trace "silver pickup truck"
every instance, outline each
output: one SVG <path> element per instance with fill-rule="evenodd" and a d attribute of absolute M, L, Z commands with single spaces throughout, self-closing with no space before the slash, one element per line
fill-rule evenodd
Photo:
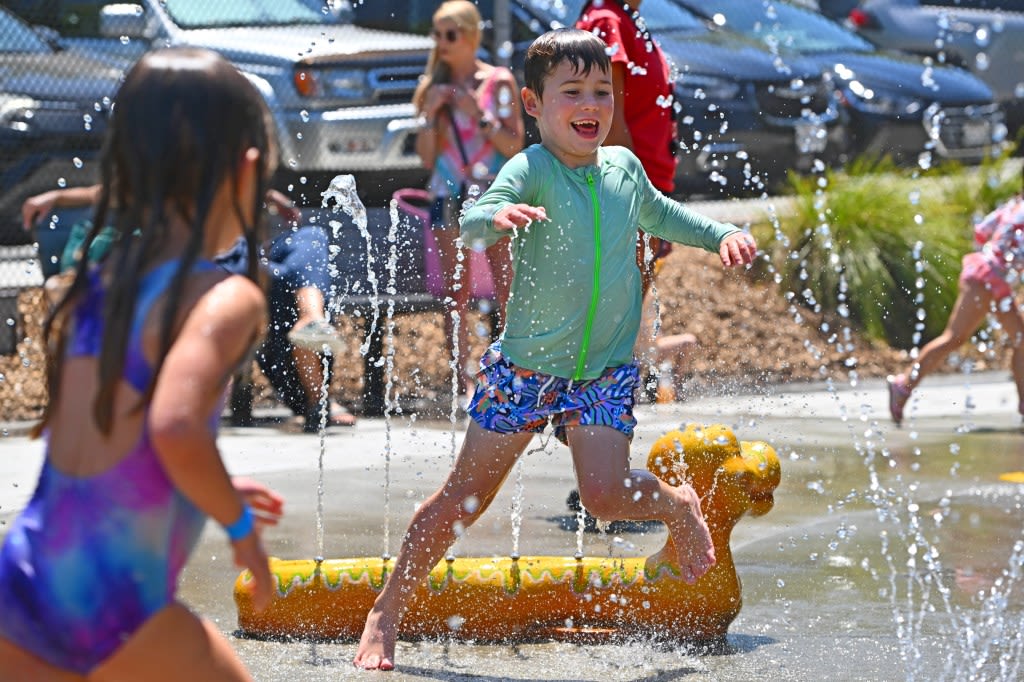
<path fill-rule="evenodd" d="M 46 27 L 63 46 L 125 69 L 150 48 L 185 45 L 210 48 L 224 55 L 253 81 L 266 98 L 274 117 L 281 146 L 280 169 L 274 183 L 304 205 L 320 204 L 320 193 L 339 172 L 355 175 L 364 203 L 381 204 L 399 187 L 424 185 L 427 176 L 413 148 L 414 112 L 410 101 L 419 76 L 423 73 L 431 45 L 430 37 L 354 26 L 325 2 L 322 8 L 307 0 L 137 0 L 113 4 L 107 0 L 5 0 L 4 5 L 37 27 Z"/>

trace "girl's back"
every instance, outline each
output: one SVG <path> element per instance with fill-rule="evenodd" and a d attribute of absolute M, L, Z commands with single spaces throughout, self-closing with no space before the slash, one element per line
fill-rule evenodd
<path fill-rule="evenodd" d="M 131 633 L 173 600 L 177 577 L 198 540 L 206 518 L 173 484 L 150 437 L 151 408 L 145 402 L 159 343 L 159 320 L 167 284 L 179 265 L 175 259 L 156 265 L 142 277 L 126 353 L 125 369 L 114 399 L 112 430 L 106 435 L 94 423 L 91 398 L 98 390 L 97 352 L 102 336 L 102 302 L 109 285 L 96 271 L 85 294 L 74 305 L 65 361 L 60 379 L 63 399 L 53 406 L 49 427 L 46 460 L 33 499 L 11 528 L 0 559 L 0 611 L 12 617 L 0 632 L 49 662 L 84 673 L 110 656 Z M 255 286 L 240 277 L 229 278 L 208 261 L 199 261 L 188 281 L 179 327 L 204 298 L 223 296 Z M 213 432 L 220 402 L 214 401 L 214 409 L 205 415 Z M 14 629 L 25 623 L 34 623 L 30 631 Z"/>
<path fill-rule="evenodd" d="M 49 398 L 39 429 L 47 436 L 47 453 L 34 496 L 3 538 L 0 561 L 0 679 L 55 679 L 59 672 L 89 674 L 97 679 L 247 679 L 245 671 L 222 638 L 175 599 L 177 579 L 209 516 L 226 529 L 236 564 L 253 571 L 263 602 L 269 602 L 273 588 L 253 509 L 274 524 L 282 501 L 263 485 L 231 479 L 216 444 L 217 421 L 229 376 L 266 328 L 266 301 L 254 278 L 261 206 L 276 154 L 265 103 L 250 82 L 219 55 L 199 48 L 150 51 L 132 67 L 119 90 L 100 165 L 102 179 L 93 225 L 104 226 L 109 206 L 117 207 L 113 228 L 118 236 L 101 265 L 79 264 L 72 282 L 49 318 L 44 332 Z M 242 235 L 252 255 L 249 277 L 228 275 L 211 261 Z M 82 247 L 86 254 L 100 230 L 94 226 Z"/>

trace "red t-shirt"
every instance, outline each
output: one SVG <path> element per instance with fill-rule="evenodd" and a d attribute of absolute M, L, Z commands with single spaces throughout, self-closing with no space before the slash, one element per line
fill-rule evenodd
<path fill-rule="evenodd" d="M 594 33 L 609 46 L 610 58 L 613 63 L 623 63 L 626 72 L 624 112 L 626 124 L 634 143 L 633 151 L 640 160 L 651 182 L 661 191 L 669 193 L 674 189 L 676 162 L 672 152 L 676 137 L 676 128 L 673 115 L 673 91 L 668 63 L 657 43 L 638 29 L 630 13 L 626 12 L 618 2 L 607 0 L 600 7 L 586 6 L 575 27 Z"/>

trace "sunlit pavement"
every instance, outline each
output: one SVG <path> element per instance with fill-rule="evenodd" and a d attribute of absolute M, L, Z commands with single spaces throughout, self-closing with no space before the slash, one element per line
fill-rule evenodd
<path fill-rule="evenodd" d="M 838 523 L 861 527 L 861 542 L 877 537 L 870 515 L 836 518 L 827 511 L 847 489 L 864 485 L 867 472 L 852 453 L 855 442 L 880 441 L 897 452 L 932 442 L 938 452 L 947 452 L 949 442 L 1015 443 L 1020 437 L 1016 394 L 1007 372 L 930 377 L 911 401 L 905 425 L 897 429 L 888 419 L 885 385 L 876 379 L 858 387 L 784 386 L 754 394 L 699 398 L 667 405 L 639 406 L 639 426 L 632 448 L 634 464 L 641 466 L 651 442 L 665 431 L 687 422 L 726 423 L 743 439 L 768 441 L 779 446 L 783 475 L 774 510 L 757 519 L 743 519 L 734 531 L 732 544 L 744 587 L 745 607 L 730 630 L 728 656 L 639 645 L 583 647 L 551 643 L 512 647 L 433 643 L 400 643 L 399 654 L 403 670 L 389 679 L 568 679 L 898 680 L 900 649 L 885 601 L 871 602 L 877 583 L 850 576 L 864 547 L 840 549 L 829 562 L 851 562 L 852 569 L 812 565 L 828 574 L 808 573 L 807 558 L 817 555 Z M 374 556 L 394 551 L 414 506 L 440 483 L 462 436 L 465 422 L 418 422 L 403 415 L 389 420 L 364 418 L 353 428 L 333 428 L 322 438 L 274 426 L 223 429 L 219 442 L 230 472 L 266 480 L 287 498 L 287 514 L 282 524 L 264 535 L 270 552 L 283 558 Z M 457 554 L 471 556 L 508 555 L 517 540 L 521 554 L 573 555 L 579 542 L 586 554 L 641 555 L 654 551 L 663 539 L 661 532 L 577 535 L 564 498 L 573 485 L 571 460 L 565 447 L 539 438 L 487 513 L 454 548 Z M 232 642 L 259 680 L 328 680 L 357 675 L 349 665 L 354 643 L 268 642 L 232 637 Z M 231 591 L 236 573 L 222 531 L 209 523 L 182 582 L 182 597 L 231 636 L 236 626 Z M 9 425 L 0 450 L 0 523 L 6 525 L 31 495 L 41 461 L 43 444 L 20 435 L 22 425 Z M 1000 471 L 1024 467 L 1021 456 L 986 456 L 964 461 L 968 485 L 997 484 Z M 523 495 L 524 519 L 516 537 L 509 518 L 512 496 Z M 947 486 L 945 468 L 933 477 L 921 471 L 923 485 Z M 323 547 L 318 546 L 317 507 L 323 507 Z M 819 594 L 822 581 L 838 594 Z M 988 548 L 1003 553 L 1010 541 Z M 922 646 L 929 640 L 922 634 L 914 643 Z M 938 663 L 923 666 L 935 675 Z"/>

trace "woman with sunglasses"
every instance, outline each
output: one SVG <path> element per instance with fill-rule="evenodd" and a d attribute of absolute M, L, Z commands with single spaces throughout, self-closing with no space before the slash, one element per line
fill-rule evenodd
<path fill-rule="evenodd" d="M 414 94 L 413 102 L 421 118 L 421 127 L 416 139 L 416 150 L 425 167 L 432 170 L 428 188 L 433 197 L 430 218 L 435 234 L 449 302 L 445 315 L 445 334 L 450 353 L 458 367 L 459 393 L 472 393 L 474 369 L 466 366 L 470 356 L 467 314 L 470 294 L 469 273 L 464 271 L 469 259 L 460 259 L 457 245 L 460 209 L 466 198 L 484 190 L 504 161 L 523 148 L 524 126 L 519 103 L 519 89 L 509 69 L 488 64 L 477 57 L 481 39 L 481 17 L 475 5 L 467 0 L 446 0 L 434 14 L 432 33 L 435 43 L 427 64 L 426 72 Z M 499 318 L 502 322 L 511 276 L 508 244 L 503 242 L 486 249 L 494 281 Z"/>

